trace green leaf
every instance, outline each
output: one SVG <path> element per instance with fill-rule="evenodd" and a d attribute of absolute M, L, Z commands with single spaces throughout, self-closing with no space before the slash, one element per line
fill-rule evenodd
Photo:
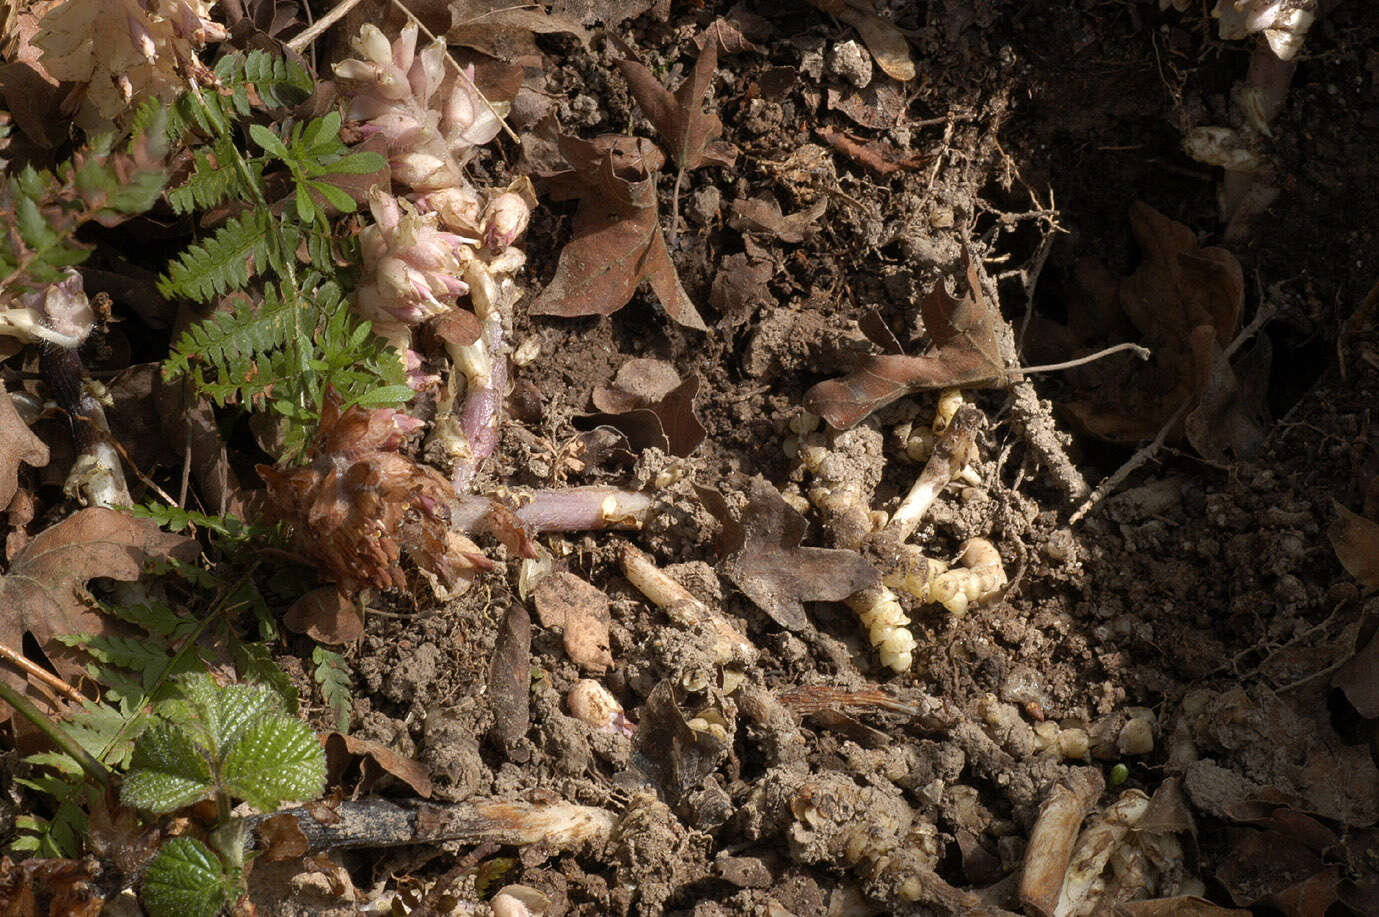
<path fill-rule="evenodd" d="M 123 784 L 121 798 L 124 803 L 159 814 L 172 811 L 202 800 L 213 788 L 211 771 L 202 751 L 183 728 L 159 723 L 145 731 L 138 739 L 131 762 L 131 769 Z"/>
<path fill-rule="evenodd" d="M 17 199 L 15 209 L 16 225 L 23 240 L 27 245 L 36 250 L 42 250 L 56 241 L 56 234 L 41 213 L 37 204 L 32 197 L 24 196 Z"/>
<path fill-rule="evenodd" d="M 329 163 L 329 172 L 344 174 L 367 174 L 379 171 L 384 168 L 387 163 L 386 159 L 378 153 L 367 151 L 357 151 Z"/>
<path fill-rule="evenodd" d="M 298 215 L 304 222 L 312 222 L 315 218 L 315 207 L 309 192 L 307 183 L 303 181 L 298 183 L 296 187 L 296 203 Z"/>
<path fill-rule="evenodd" d="M 310 182 L 309 185 L 311 189 L 321 194 L 331 206 L 342 213 L 353 213 L 357 208 L 357 202 L 348 193 L 337 187 L 325 182 Z"/>
<path fill-rule="evenodd" d="M 250 136 L 259 146 L 272 155 L 288 164 L 296 160 L 281 139 L 267 128 L 258 124 L 249 125 Z"/>
<path fill-rule="evenodd" d="M 158 280 L 158 289 L 165 296 L 183 296 L 204 302 L 230 290 L 244 288 L 251 276 L 273 259 L 274 247 L 269 237 L 271 214 L 261 210 L 251 210 L 238 219 L 231 218 L 203 243 L 189 246 L 178 258 L 169 264 L 167 274 Z"/>
<path fill-rule="evenodd" d="M 309 799 L 320 795 L 324 787 L 326 762 L 323 748 L 313 732 L 303 723 L 282 713 L 265 717 L 245 731 L 226 757 L 223 774 L 226 790 L 263 812 L 274 811 L 285 802 Z"/>
<path fill-rule="evenodd" d="M 365 390 L 353 403 L 371 408 L 384 407 L 397 407 L 411 400 L 417 394 L 409 385 L 390 385 Z"/>
<path fill-rule="evenodd" d="M 281 713 L 283 709 L 281 698 L 269 688 L 259 685 L 240 684 L 218 685 L 210 675 L 205 673 L 196 673 L 178 678 L 179 686 L 194 710 L 211 748 L 211 756 L 218 761 L 224 759 L 250 725 L 267 715 Z"/>
<path fill-rule="evenodd" d="M 212 917 L 226 904 L 229 896 L 229 879 L 219 858 L 202 842 L 190 837 L 176 837 L 164 843 L 144 874 L 141 901 L 150 917 Z"/>

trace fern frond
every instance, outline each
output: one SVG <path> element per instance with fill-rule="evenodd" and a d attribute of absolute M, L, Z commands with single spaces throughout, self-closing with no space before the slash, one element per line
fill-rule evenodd
<path fill-rule="evenodd" d="M 169 267 L 167 274 L 160 278 L 157 285 L 160 292 L 166 297 L 182 296 L 204 302 L 229 291 L 243 288 L 254 274 L 278 258 L 271 234 L 273 216 L 264 210 L 251 210 L 241 218 L 231 218 L 202 244 L 189 246 Z"/>
<path fill-rule="evenodd" d="M 342 732 L 348 732 L 352 707 L 350 672 L 342 656 L 318 644 L 313 650 L 312 658 L 315 668 L 313 677 L 320 688 L 327 707 L 335 713 L 338 729 Z"/>
<path fill-rule="evenodd" d="M 168 192 L 168 199 L 175 213 L 183 214 L 198 209 L 209 209 L 220 205 L 237 196 L 248 196 L 237 172 L 229 163 L 230 151 L 224 148 L 229 142 L 227 138 L 220 138 L 208 149 L 197 150 L 193 157 L 193 170 L 182 185 Z M 251 162 L 250 167 L 256 179 L 261 171 Z"/>

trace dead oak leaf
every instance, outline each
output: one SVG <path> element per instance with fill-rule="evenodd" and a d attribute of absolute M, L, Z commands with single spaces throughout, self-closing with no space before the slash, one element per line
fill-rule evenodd
<path fill-rule="evenodd" d="M 625 307 L 645 279 L 670 317 L 684 326 L 707 332 L 707 326 L 681 283 L 661 231 L 656 196 L 656 173 L 664 160 L 647 139 L 611 136 L 588 141 L 570 137 L 560 138 L 560 151 L 574 168 L 549 177 L 555 199 L 579 198 L 580 203 L 572 224 L 572 238 L 560 254 L 554 277 L 530 308 L 531 313 L 562 316 L 609 315 Z"/>
<path fill-rule="evenodd" d="M 81 594 L 88 580 L 99 577 L 125 581 L 137 580 L 148 561 L 170 557 L 192 563 L 199 552 L 195 540 L 163 531 L 151 520 L 139 519 L 105 508 L 86 508 L 37 535 L 15 558 L 6 576 L 0 579 L 0 643 L 19 649 L 26 634 L 31 635 L 62 678 L 72 679 L 85 670 L 80 655 L 62 644 L 58 638 L 71 634 L 102 636 L 123 632 L 118 621 L 94 608 Z M 17 686 L 23 686 L 23 679 L 7 672 L 4 676 Z"/>
<path fill-rule="evenodd" d="M 726 557 L 722 564 L 725 574 L 747 597 L 780 625 L 795 632 L 811 628 L 802 603 L 806 601 L 840 601 L 879 580 L 879 574 L 858 552 L 801 546 L 808 525 L 804 517 L 788 505 L 772 485 L 758 476 L 750 484 L 747 504 L 736 519 L 720 519 L 724 528 L 718 545 Z"/>
<path fill-rule="evenodd" d="M 870 0 L 807 0 L 810 4 L 822 11 L 852 26 L 859 34 L 878 65 L 891 78 L 904 82 L 914 78 L 917 71 L 904 34 L 894 25 L 876 14 Z"/>
<path fill-rule="evenodd" d="M 1013 362 L 1010 330 L 997 308 L 985 298 L 975 262 L 967 252 L 964 257 L 968 290 L 962 298 L 953 297 L 939 281 L 921 303 L 921 310 L 932 347 L 920 356 L 889 353 L 867 356 L 846 376 L 816 384 L 805 394 L 804 406 L 838 429 L 848 429 L 873 412 L 914 391 L 958 387 L 1002 387 L 1010 384 Z"/>
<path fill-rule="evenodd" d="M 21 462 L 32 467 L 41 467 L 47 464 L 50 456 L 46 445 L 32 432 L 19 415 L 4 387 L 0 383 L 0 512 L 8 506 L 18 487 L 18 469 Z"/>
<path fill-rule="evenodd" d="M 672 95 L 628 47 L 622 46 L 625 57 L 617 62 L 637 102 L 669 149 L 678 169 L 688 171 L 706 164 L 731 165 L 737 152 L 730 147 L 712 143 L 723 134 L 723 123 L 717 115 L 704 109 L 704 101 L 717 64 L 719 42 L 716 25 L 707 33 L 703 48 L 691 74 Z"/>
<path fill-rule="evenodd" d="M 576 426 L 585 431 L 603 426 L 611 427 L 624 437 L 628 447 L 636 453 L 652 447 L 682 458 L 691 454 L 705 438 L 706 430 L 694 412 L 694 400 L 701 386 L 701 378 L 695 373 L 682 381 L 672 365 L 660 360 L 636 358 L 623 363 L 611 385 L 596 387 L 591 398 L 599 412 L 576 418 Z"/>

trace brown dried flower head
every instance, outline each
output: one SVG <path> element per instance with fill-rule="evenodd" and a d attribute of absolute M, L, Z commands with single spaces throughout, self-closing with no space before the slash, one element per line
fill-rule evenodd
<path fill-rule="evenodd" d="M 438 472 L 398 452 L 405 437 L 423 425 L 421 421 L 391 409 L 370 410 L 355 406 L 342 412 L 340 398 L 333 391 L 328 393 L 319 431 L 304 467 L 258 467 L 272 504 L 282 518 L 292 524 L 300 550 L 322 563 L 331 576 L 347 590 L 365 584 L 384 589 L 403 589 L 407 584 L 401 561 L 405 555 L 413 564 L 451 585 L 475 558 L 451 551 L 450 530 L 455 498 L 450 483 Z"/>

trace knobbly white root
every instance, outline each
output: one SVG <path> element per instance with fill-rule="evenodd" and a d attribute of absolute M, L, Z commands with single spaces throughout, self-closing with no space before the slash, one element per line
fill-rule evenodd
<path fill-rule="evenodd" d="M 722 615 L 695 597 L 679 583 L 657 567 L 649 556 L 632 545 L 625 543 L 620 547 L 620 561 L 625 575 L 631 584 L 656 606 L 662 609 L 678 624 L 684 627 L 692 627 L 705 622 L 714 635 L 712 651 L 719 664 L 755 662 L 758 652 L 750 640 Z M 725 671 L 725 684 L 729 675 Z"/>
<path fill-rule="evenodd" d="M 963 568 L 950 570 L 935 577 L 929 585 L 928 594 L 929 600 L 941 604 L 954 616 L 965 615 L 971 603 L 982 601 L 998 593 L 1008 582 L 1000 556 L 993 544 L 986 539 L 974 538 L 967 543 L 960 559 Z"/>
<path fill-rule="evenodd" d="M 869 642 L 877 651 L 883 665 L 895 672 L 907 672 L 913 661 L 913 651 L 917 644 L 912 634 L 906 627 L 910 622 L 894 592 L 885 585 L 878 585 L 854 594 L 845 601 L 867 629 Z"/>

